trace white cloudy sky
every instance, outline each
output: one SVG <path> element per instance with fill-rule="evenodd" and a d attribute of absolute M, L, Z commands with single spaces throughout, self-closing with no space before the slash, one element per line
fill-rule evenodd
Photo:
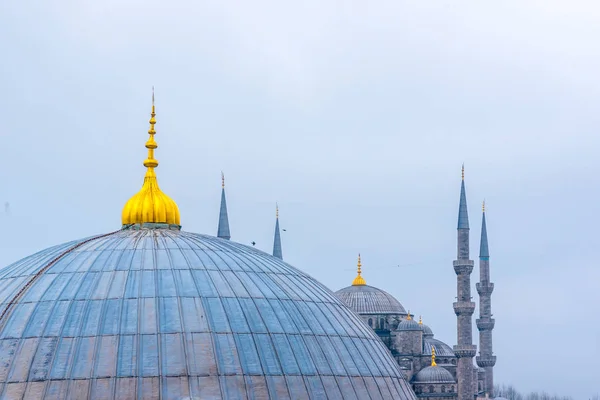
<path fill-rule="evenodd" d="M 121 205 L 141 186 L 151 85 L 156 85 L 159 175 L 162 188 L 178 201 L 185 230 L 212 234 L 216 231 L 221 169 L 226 173 L 232 239 L 271 251 L 275 201 L 280 203 L 285 259 L 336 290 L 352 282 L 357 252 L 362 252 L 366 282 L 387 290 L 434 328 L 437 337 L 453 345 L 457 337 L 452 306 L 456 290 L 453 261 L 461 163 L 465 162 L 472 233 L 472 258 L 477 258 L 481 200 L 487 199 L 494 293 L 496 382 L 515 384 L 521 391 L 542 390 L 583 398 L 597 392 L 600 324 L 595 318 L 600 300 L 598 258 L 600 113 L 600 6 L 594 1 L 506 0 L 501 2 L 401 1 L 183 1 L 132 0 L 78 1 L 9 0 L 0 2 L 0 133 L 2 141 L 0 164 L 0 202 L 9 201 L 11 210 L 2 216 L 0 261 L 5 264 L 52 244 L 119 228 Z"/>

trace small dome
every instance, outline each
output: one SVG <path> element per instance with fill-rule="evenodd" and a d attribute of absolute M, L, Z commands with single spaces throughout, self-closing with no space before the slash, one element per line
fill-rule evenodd
<path fill-rule="evenodd" d="M 416 331 L 421 330 L 421 325 L 417 322 L 412 319 L 404 319 L 398 324 L 397 331 Z"/>
<path fill-rule="evenodd" d="M 423 344 L 424 348 L 423 355 L 432 355 L 432 347 L 435 347 L 435 352 L 438 357 L 456 357 L 451 347 L 445 343 L 439 340 L 432 338 L 424 338 Z"/>
<path fill-rule="evenodd" d="M 339 290 L 334 294 L 358 314 L 392 314 L 407 315 L 406 311 L 399 301 L 385 291 L 369 285 L 353 285 Z"/>
<path fill-rule="evenodd" d="M 413 379 L 412 383 L 455 383 L 454 379 L 452 375 L 449 371 L 442 367 L 436 366 L 429 366 L 419 371 Z"/>
<path fill-rule="evenodd" d="M 423 331 L 423 336 L 426 337 L 431 337 L 431 339 L 434 335 L 433 332 L 430 327 L 426 325 L 421 323 L 421 328 Z"/>

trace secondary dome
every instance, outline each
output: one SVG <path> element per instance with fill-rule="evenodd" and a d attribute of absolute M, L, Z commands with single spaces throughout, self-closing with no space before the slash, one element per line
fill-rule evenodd
<path fill-rule="evenodd" d="M 429 337 L 423 339 L 423 354 L 430 355 L 432 354 L 432 349 L 435 348 L 435 351 L 438 356 L 449 357 L 455 357 L 455 354 L 450 346 L 440 340 Z"/>
<path fill-rule="evenodd" d="M 2 397 L 12 398 L 11 390 L 45 390 L 55 393 L 68 393 L 67 398 L 135 399 L 154 393 L 166 399 L 189 396 L 201 398 L 232 398 L 238 396 L 253 398 L 367 398 L 374 387 L 386 398 L 414 399 L 413 394 L 392 357 L 377 336 L 323 285 L 282 261 L 256 249 L 218 238 L 169 229 L 127 229 L 110 234 L 66 243 L 37 253 L 0 270 L 0 346 Z"/>
<path fill-rule="evenodd" d="M 399 301 L 390 294 L 385 291 L 375 287 L 367 285 L 362 275 L 360 255 L 359 254 L 358 267 L 358 274 L 352 285 L 339 290 L 334 294 L 358 314 L 393 314 L 406 315 L 406 311 Z"/>
<path fill-rule="evenodd" d="M 421 330 L 421 325 L 413 319 L 412 318 L 409 313 L 406 319 L 402 320 L 398 325 L 396 329 L 396 330 L 401 331 L 417 331 Z"/>
<path fill-rule="evenodd" d="M 455 383 L 454 379 L 452 375 L 449 371 L 442 367 L 438 366 L 430 366 L 423 369 L 416 374 L 412 381 L 414 383 Z"/>

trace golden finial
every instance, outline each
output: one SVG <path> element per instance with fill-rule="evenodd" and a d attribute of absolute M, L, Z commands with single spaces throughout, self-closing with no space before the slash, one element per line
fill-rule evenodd
<path fill-rule="evenodd" d="M 225 180 L 223 171 L 221 171 L 222 185 L 223 190 L 225 186 Z"/>
<path fill-rule="evenodd" d="M 278 205 L 276 202 L 276 218 L 277 220 L 279 216 L 279 212 Z"/>
<path fill-rule="evenodd" d="M 153 86 L 152 95 L 152 100 L 151 117 L 149 121 L 150 125 L 148 132 L 150 136 L 145 146 L 148 150 L 148 154 L 146 160 L 142 163 L 147 169 L 145 176 L 143 185 L 140 191 L 128 200 L 123 209 L 122 214 L 122 225 L 126 225 L 150 223 L 167 224 L 180 226 L 180 216 L 177 204 L 168 196 L 161 191 L 158 185 L 155 171 L 153 170 L 158 166 L 158 162 L 154 157 L 154 150 L 158 147 L 154 137 L 156 133 L 155 127 L 156 121 L 155 117 L 154 90 Z"/>
<path fill-rule="evenodd" d="M 482 212 L 485 213 L 485 200 L 483 200 L 482 205 Z"/>
<path fill-rule="evenodd" d="M 419 319 L 419 325 L 423 325 L 422 320 L 422 316 L 420 316 Z"/>
<path fill-rule="evenodd" d="M 365 280 L 361 275 L 362 271 L 361 268 L 362 266 L 360 252 L 358 255 L 357 272 L 357 276 L 354 280 L 352 284 L 352 286 L 359 286 L 366 285 L 366 281 Z"/>
<path fill-rule="evenodd" d="M 408 314 L 406 319 L 408 320 L 412 320 L 411 313 L 410 315 L 410 311 L 409 309 Z"/>
<path fill-rule="evenodd" d="M 464 163 L 463 162 L 461 172 L 462 179 L 464 182 L 465 172 Z"/>
<path fill-rule="evenodd" d="M 435 359 L 436 354 L 435 353 L 435 348 L 433 345 L 431 348 L 432 352 L 431 359 L 431 365 L 432 367 L 437 366 Z"/>

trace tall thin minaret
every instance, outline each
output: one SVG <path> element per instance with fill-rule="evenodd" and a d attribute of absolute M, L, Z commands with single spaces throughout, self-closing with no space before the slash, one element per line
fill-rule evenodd
<path fill-rule="evenodd" d="M 457 301 L 453 305 L 457 320 L 457 343 L 454 347 L 454 352 L 458 359 L 457 371 L 458 391 L 458 400 L 473 400 L 475 395 L 475 388 L 473 358 L 476 354 L 476 348 L 472 340 L 472 317 L 475 307 L 475 303 L 471 301 L 471 292 L 470 275 L 474 266 L 474 261 L 469 259 L 469 227 L 464 177 L 464 164 L 462 170 L 462 176 L 457 233 L 457 259 L 453 263 L 454 269 L 457 275 Z"/>
<path fill-rule="evenodd" d="M 224 175 L 225 174 L 221 173 L 222 183 L 222 188 L 220 209 L 218 227 L 217 237 L 229 240 L 231 236 L 230 235 L 230 231 L 228 219 L 228 215 L 226 202 L 225 189 L 224 191 L 225 184 L 224 179 Z"/>
<path fill-rule="evenodd" d="M 283 259 L 282 254 L 282 250 L 280 233 L 279 224 L 279 216 L 278 207 L 276 204 L 276 221 L 274 237 L 273 254 L 273 256 L 279 258 L 279 259 Z"/>
<path fill-rule="evenodd" d="M 493 372 L 493 368 L 496 362 L 496 356 L 493 355 L 492 346 L 492 331 L 494 327 L 495 321 L 492 317 L 491 308 L 491 295 L 495 285 L 490 281 L 489 260 L 489 253 L 486 224 L 485 201 L 482 206 L 482 221 L 480 251 L 480 282 L 476 283 L 476 288 L 479 295 L 479 302 L 480 318 L 476 322 L 479 332 L 479 341 L 480 355 L 475 358 L 478 366 L 485 369 L 485 384 L 484 388 L 485 394 L 494 399 L 493 387 L 494 389 Z"/>

